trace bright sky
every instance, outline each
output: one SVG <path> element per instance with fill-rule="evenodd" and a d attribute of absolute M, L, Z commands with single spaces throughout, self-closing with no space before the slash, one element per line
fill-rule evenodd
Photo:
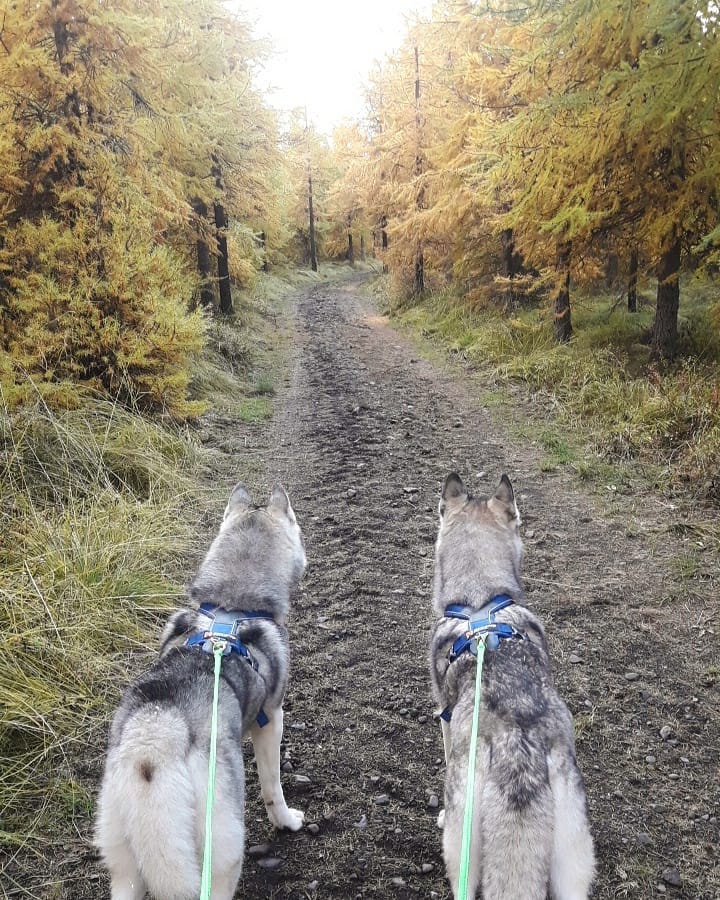
<path fill-rule="evenodd" d="M 234 0 L 256 23 L 257 36 L 269 37 L 275 49 L 275 56 L 268 64 L 265 78 L 275 89 L 270 102 L 279 109 L 307 107 L 309 119 L 321 130 L 328 133 L 344 118 L 355 118 L 364 112 L 362 86 L 375 62 L 399 45 L 405 31 L 405 17 L 430 11 L 431 0 L 365 0 L 358 4 L 334 0 Z"/>

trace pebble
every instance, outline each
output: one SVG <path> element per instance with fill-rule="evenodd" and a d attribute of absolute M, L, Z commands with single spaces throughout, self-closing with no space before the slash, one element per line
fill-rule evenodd
<path fill-rule="evenodd" d="M 646 763 L 650 764 L 654 764 L 656 761 L 656 757 L 653 755 L 647 755 L 645 758 Z"/>
<path fill-rule="evenodd" d="M 270 845 L 266 843 L 250 846 L 248 850 L 248 855 L 253 856 L 264 856 L 268 853 L 270 849 Z"/>
<path fill-rule="evenodd" d="M 429 797 L 427 804 L 429 808 L 433 809 L 437 809 L 439 805 L 439 799 L 436 794 L 432 793 Z"/>
<path fill-rule="evenodd" d="M 315 823 L 311 823 L 306 826 L 308 832 L 313 835 L 318 835 L 320 831 L 319 825 Z"/>
<path fill-rule="evenodd" d="M 308 784 L 312 781 L 308 776 L 299 774 L 295 774 L 293 777 L 295 782 L 301 784 Z"/>
<path fill-rule="evenodd" d="M 576 654 L 573 653 L 569 655 L 568 659 L 571 664 L 578 664 L 582 663 L 582 661 L 581 657 Z"/>
<path fill-rule="evenodd" d="M 395 886 L 399 887 L 403 887 L 407 884 L 401 876 L 396 876 L 391 879 L 391 883 Z"/>
<path fill-rule="evenodd" d="M 389 794 L 380 794 L 375 797 L 374 801 L 376 805 L 387 805 L 390 800 Z"/>
<path fill-rule="evenodd" d="M 282 763 L 281 769 L 283 773 L 289 773 L 293 772 L 293 767 L 292 763 L 288 760 Z"/>
<path fill-rule="evenodd" d="M 257 865 L 265 869 L 272 870 L 277 869 L 282 863 L 282 859 L 275 857 L 265 857 L 257 860 Z"/>
<path fill-rule="evenodd" d="M 663 882 L 674 887 L 682 887 L 682 879 L 676 868 L 667 868 L 662 875 Z"/>
<path fill-rule="evenodd" d="M 627 671 L 624 675 L 625 680 L 630 682 L 637 681 L 640 677 L 639 673 L 631 671 Z"/>
<path fill-rule="evenodd" d="M 349 498 L 354 498 L 357 494 L 357 490 L 351 488 L 347 490 L 346 495 Z"/>
<path fill-rule="evenodd" d="M 668 725 L 664 725 L 660 730 L 659 734 L 662 740 L 666 741 L 673 735 L 673 731 L 672 727 Z"/>
<path fill-rule="evenodd" d="M 425 715 L 420 715 L 417 720 L 419 724 L 424 724 L 428 721 L 428 717 Z"/>
<path fill-rule="evenodd" d="M 422 874 L 427 874 L 431 873 L 434 869 L 434 865 L 429 863 L 423 863 L 421 866 L 421 870 Z"/>
<path fill-rule="evenodd" d="M 637 835 L 637 842 L 642 846 L 649 846 L 652 842 L 651 835 L 645 832 L 642 832 Z"/>
<path fill-rule="evenodd" d="M 319 880 L 314 880 L 308 884 L 306 888 L 308 892 L 312 893 L 316 892 L 319 886 Z"/>
<path fill-rule="evenodd" d="M 366 815 L 363 814 L 358 821 L 354 823 L 354 827 L 360 830 L 364 830 L 367 828 L 368 822 Z"/>

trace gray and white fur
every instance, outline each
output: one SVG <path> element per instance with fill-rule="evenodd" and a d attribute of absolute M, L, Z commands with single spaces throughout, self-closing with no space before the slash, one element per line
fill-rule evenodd
<path fill-rule="evenodd" d="M 212 654 L 184 646 L 187 636 L 210 626 L 209 618 L 194 608 L 173 613 L 162 636 L 159 660 L 128 688 L 114 717 L 97 811 L 96 842 L 111 873 L 111 900 L 142 900 L 147 891 L 157 900 L 195 900 L 199 896 L 204 838 L 214 661 Z M 289 654 L 286 625 L 291 595 L 301 579 L 306 562 L 301 533 L 285 489 L 276 484 L 265 507 L 254 507 L 245 486 L 238 484 L 230 496 L 220 529 L 189 589 L 190 598 L 197 604 L 210 603 L 228 610 L 267 611 L 273 619 L 249 619 L 238 635 L 257 662 L 257 671 L 236 652 L 223 657 L 219 693 L 216 790 L 213 817 L 212 900 L 231 900 L 241 873 L 244 850 L 244 789 L 243 736 L 249 734 L 253 743 L 262 795 L 270 821 L 276 828 L 300 829 L 304 813 L 287 807 L 280 782 L 280 746 L 283 728 L 282 703 L 288 678 Z M 262 707 L 270 721 L 262 728 L 254 721 Z"/>
<path fill-rule="evenodd" d="M 501 640 L 496 650 L 485 650 L 475 776 L 473 827 L 467 897 L 482 896 L 483 900 L 545 900 L 549 891 L 555 900 L 587 900 L 595 870 L 593 843 L 588 824 L 584 784 L 576 761 L 572 715 L 554 687 L 544 630 L 540 622 L 525 606 L 520 573 L 523 551 L 519 531 L 520 519 L 510 481 L 504 474 L 493 496 L 476 498 L 469 495 L 460 477 L 453 473 L 446 478 L 440 503 L 440 523 L 435 555 L 433 610 L 438 617 L 430 639 L 432 691 L 440 710 L 451 709 L 450 723 L 441 720 L 446 760 L 445 807 L 441 817 L 445 865 L 455 898 L 458 894 L 459 867 L 476 676 L 476 658 L 467 651 L 450 663 L 448 654 L 456 638 L 466 631 L 466 621 L 443 617 L 446 606 L 459 603 L 478 611 L 495 596 L 509 595 L 515 603 L 496 614 L 496 621 L 511 624 L 527 637 Z"/>

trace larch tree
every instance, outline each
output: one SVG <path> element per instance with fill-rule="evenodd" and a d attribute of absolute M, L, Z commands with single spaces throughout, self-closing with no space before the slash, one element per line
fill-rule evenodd
<path fill-rule="evenodd" d="M 531 20 L 535 41 L 518 71 L 516 85 L 527 101 L 500 134 L 501 163 L 497 175 L 516 185 L 507 221 L 522 234 L 528 254 L 540 263 L 550 258 L 554 241 L 557 260 L 556 297 L 565 303 L 565 249 L 570 241 L 591 274 L 601 266 L 597 247 L 630 246 L 629 280 L 636 281 L 638 250 L 652 263 L 659 281 L 652 344 L 656 352 L 667 357 L 676 351 L 681 254 L 710 233 L 717 215 L 713 174 L 717 165 L 717 112 L 713 100 L 718 84 L 716 41 L 703 30 L 695 3 L 681 2 L 670 8 L 660 0 L 603 0 L 597 3 L 578 0 L 558 6 L 541 6 Z"/>
<path fill-rule="evenodd" d="M 144 9 L 129 1 L 112 5 L 55 0 L 46 4 L 16 3 L 6 9 L 0 53 L 0 211 L 2 218 L 2 245 L 0 249 L 0 344 L 5 352 L 3 377 L 9 393 L 23 393 L 26 373 L 33 375 L 44 394 L 70 393 L 62 385 L 73 381 L 184 414 L 189 358 L 200 349 L 203 332 L 201 318 L 187 310 L 187 271 L 182 257 L 163 237 L 183 220 L 187 208 L 177 196 L 173 176 L 159 181 L 147 175 L 145 147 L 137 126 L 144 114 L 142 99 L 131 89 L 136 72 L 151 81 L 154 73 L 139 37 L 148 26 Z"/>
<path fill-rule="evenodd" d="M 332 224 L 328 216 L 327 201 L 330 186 L 337 178 L 328 139 L 318 131 L 312 123 L 308 123 L 304 111 L 295 110 L 285 133 L 281 136 L 280 143 L 283 158 L 285 193 L 285 216 L 288 227 L 287 257 L 303 265 L 317 266 L 319 258 L 327 254 L 326 244 Z"/>
<path fill-rule="evenodd" d="M 204 329 L 202 315 L 191 308 L 197 292 L 206 302 L 216 281 L 210 270 L 228 228 L 207 218 L 208 209 L 238 217 L 248 232 L 261 221 L 273 157 L 274 123 L 252 84 L 252 69 L 260 55 L 245 25 L 215 1 L 161 3 L 121 0 L 113 4 L 59 0 L 35 5 L 19 0 L 5 10 L 0 55 L 0 293 L 3 382 L 22 394 L 25 373 L 31 373 L 44 393 L 73 392 L 62 386 L 77 382 L 121 398 L 186 414 L 195 409 L 185 401 L 190 361 L 201 347 Z M 253 268 L 261 262 L 253 240 L 246 245 Z"/>

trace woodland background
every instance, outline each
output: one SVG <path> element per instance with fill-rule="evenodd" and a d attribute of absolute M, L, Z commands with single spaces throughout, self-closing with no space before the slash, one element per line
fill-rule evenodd
<path fill-rule="evenodd" d="M 431 16 L 409 26 L 398 49 L 368 74 L 367 117 L 323 136 L 299 111 L 280 115 L 258 89 L 256 76 L 269 49 L 256 40 L 244 18 L 215 0 L 49 0 L 0 4 L 0 522 L 3 609 L 0 613 L 0 723 L 2 835 L 8 845 L 36 852 L 42 827 L 90 800 L 61 764 L 67 744 L 107 707 L 106 685 L 121 676 L 129 647 L 142 641 L 141 617 L 164 609 L 179 593 L 171 562 L 189 537 L 183 509 L 193 491 L 183 479 L 198 457 L 191 424 L 229 390 L 243 394 L 243 415 L 263 417 L 273 382 L 253 375 L 257 332 L 270 295 L 287 290 L 296 270 L 332 261 L 372 266 L 383 303 L 405 324 L 551 406 L 557 429 L 581 432 L 594 461 L 576 466 L 581 477 L 606 462 L 647 461 L 660 491 L 714 507 L 720 497 L 720 299 L 716 282 L 720 260 L 720 12 L 715 0 L 548 0 L 437 3 Z M 77 622 L 76 610 L 92 598 L 93 635 L 110 633 L 122 650 L 108 660 Z M 553 454 L 563 457 L 564 438 L 553 437 Z M 35 781 L 39 764 L 55 773 Z"/>

